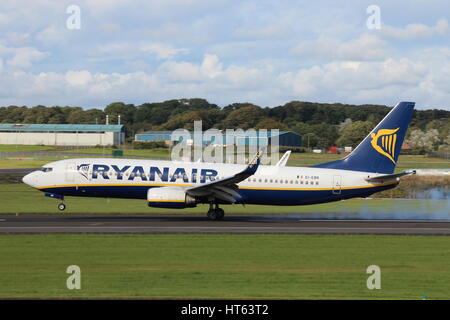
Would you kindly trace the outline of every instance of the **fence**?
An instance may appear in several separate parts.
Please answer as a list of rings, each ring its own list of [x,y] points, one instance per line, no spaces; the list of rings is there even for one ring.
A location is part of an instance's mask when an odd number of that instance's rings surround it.
[[[428,153],[428,156],[440,158],[445,159],[450,159],[450,153],[438,152],[432,152]]]

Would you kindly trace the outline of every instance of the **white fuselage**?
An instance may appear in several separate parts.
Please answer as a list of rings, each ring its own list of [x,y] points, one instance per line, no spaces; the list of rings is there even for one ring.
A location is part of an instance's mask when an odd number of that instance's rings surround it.
[[[128,159],[98,158],[85,158],[58,161],[47,164],[43,169],[30,173],[23,179],[25,183],[44,192],[72,196],[111,197],[145,199],[149,188],[173,186],[180,187],[189,187],[232,176],[245,169],[245,165],[192,162],[180,162]],[[375,174],[366,172],[308,167],[290,167],[266,166],[260,165],[255,174],[237,184],[239,194],[243,197],[239,202],[253,204],[296,205],[319,203],[333,201],[355,197],[364,197],[376,192],[395,187],[398,181],[393,179],[377,183],[369,182],[364,179]]]

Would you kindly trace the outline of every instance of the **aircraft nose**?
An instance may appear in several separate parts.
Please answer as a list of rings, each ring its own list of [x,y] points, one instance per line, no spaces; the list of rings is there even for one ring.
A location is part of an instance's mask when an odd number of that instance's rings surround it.
[[[33,181],[34,179],[34,172],[32,172],[28,174],[23,177],[22,180],[24,183],[30,186],[34,187]]]

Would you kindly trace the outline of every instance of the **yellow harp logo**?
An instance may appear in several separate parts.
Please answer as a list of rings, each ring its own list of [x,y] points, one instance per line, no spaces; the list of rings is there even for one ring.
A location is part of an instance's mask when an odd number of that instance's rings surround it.
[[[395,165],[394,155],[395,157],[395,148],[397,140],[397,136],[396,132],[400,129],[398,128],[396,129],[380,129],[376,134],[374,133],[371,134],[371,144],[376,151],[381,154],[389,158]]]

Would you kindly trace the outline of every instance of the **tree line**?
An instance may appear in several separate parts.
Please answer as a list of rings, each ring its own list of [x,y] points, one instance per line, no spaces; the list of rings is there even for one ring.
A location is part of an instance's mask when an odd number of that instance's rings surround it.
[[[222,108],[203,99],[196,98],[192,99],[176,99],[138,105],[114,102],[101,109],[85,109],[81,107],[63,106],[48,107],[40,105],[31,107],[21,106],[0,107],[0,123],[76,124],[104,124],[108,115],[110,124],[117,124],[119,114],[127,135],[130,142],[136,133],[153,130],[173,130],[179,128],[193,129],[193,120],[202,120],[204,131],[210,128],[225,129],[248,128],[263,129],[276,129],[293,131],[303,135],[304,145],[308,141],[310,147],[326,148],[333,145],[344,146],[355,146],[389,112],[390,108],[382,105],[352,105],[336,103],[320,103],[292,101],[280,106],[272,107],[263,107],[249,103],[233,103]],[[425,135],[431,136],[430,140],[418,143],[424,148],[438,149],[450,143],[450,111],[435,109],[431,110],[415,110],[407,137],[419,140]]]

